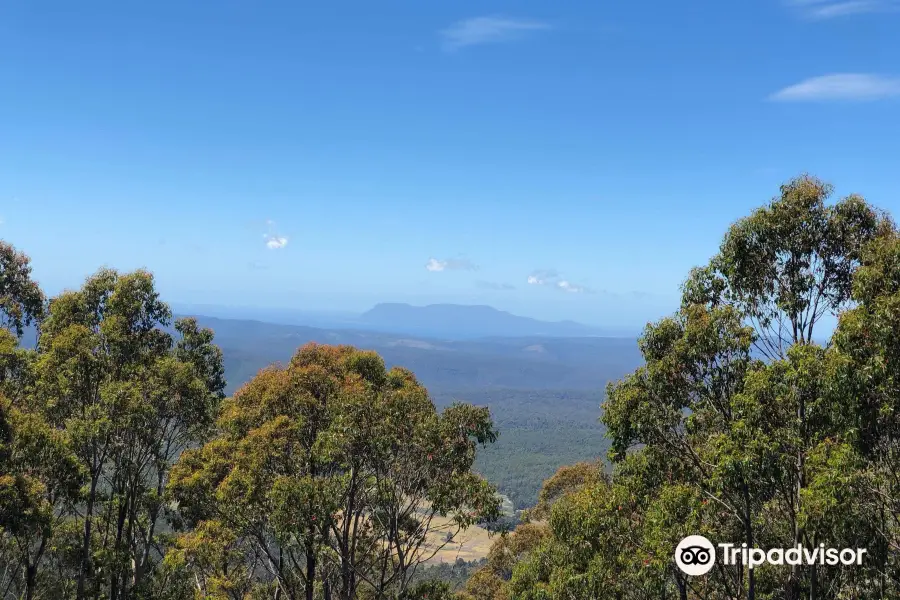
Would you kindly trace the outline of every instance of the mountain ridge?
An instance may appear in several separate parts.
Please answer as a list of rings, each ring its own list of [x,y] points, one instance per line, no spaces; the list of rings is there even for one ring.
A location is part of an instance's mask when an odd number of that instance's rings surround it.
[[[550,337],[619,337],[611,334],[610,329],[583,324],[572,320],[546,321],[518,315],[486,305],[470,305],[443,303],[420,306],[394,302],[376,304],[373,308],[361,314],[357,322],[367,327],[387,331],[457,338],[512,337],[543,336]]]

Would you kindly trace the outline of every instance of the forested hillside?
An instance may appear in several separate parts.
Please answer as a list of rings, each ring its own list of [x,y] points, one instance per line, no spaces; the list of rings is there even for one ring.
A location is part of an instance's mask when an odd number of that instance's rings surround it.
[[[403,366],[415,372],[420,380],[434,393],[454,392],[492,388],[507,388],[527,390],[602,390],[608,381],[617,379],[640,364],[641,358],[634,339],[609,337],[568,338],[528,337],[493,338],[459,341],[360,330],[326,329],[243,320],[214,318],[201,315],[183,315],[193,317],[203,326],[215,331],[217,344],[222,348],[228,381],[226,391],[230,394],[268,364],[288,360],[297,347],[309,342],[354,346],[377,351],[389,366]]]
[[[498,429],[498,441],[478,453],[475,468],[521,509],[534,505],[541,483],[562,465],[604,456],[608,447],[598,415],[606,383],[619,379],[640,364],[641,358],[635,340],[624,338],[564,338],[528,337],[495,338],[461,341],[441,340],[359,330],[324,329],[241,320],[195,316],[199,324],[214,331],[216,343],[221,347],[229,395],[268,364],[288,361],[297,347],[311,341],[333,344],[346,344],[377,351],[389,366],[408,367],[428,389],[440,409],[458,400],[489,407]]]
[[[733,224],[711,261],[687,274],[678,311],[648,326],[630,356],[621,341],[581,340],[577,348],[550,339],[448,343],[353,332],[307,344],[303,336],[320,334],[250,322],[222,323],[212,328],[192,318],[174,318],[149,272],[100,269],[79,288],[48,299],[32,276],[30,260],[22,251],[0,241],[0,600],[449,600],[580,600],[859,599],[900,597],[900,235],[892,219],[856,195],[831,203],[831,186],[805,174],[783,185],[775,199]],[[675,564],[675,547],[688,534],[751,548],[864,548],[866,560],[857,564],[803,563],[750,568],[718,562],[705,575],[690,577]],[[468,528],[495,522],[501,513],[494,480],[526,506],[536,497],[529,473],[550,474],[558,461],[575,462],[553,472],[514,532],[498,536],[483,562],[423,568]],[[225,381],[231,367],[247,380],[237,391]],[[21,339],[29,326],[39,333],[31,346]],[[584,369],[600,356],[609,356],[592,374]],[[832,316],[838,323],[833,333],[821,327]],[[244,351],[229,368],[229,352]]]
[[[479,451],[475,463],[475,470],[483,475],[503,493],[510,498],[518,509],[528,508],[536,503],[541,483],[563,465],[605,457],[609,444],[604,434],[606,428],[599,420],[599,409],[604,395],[598,391],[570,390],[535,390],[493,389],[452,393],[437,392],[435,399],[439,406],[449,405],[452,400],[463,400],[479,406],[489,406],[499,434],[496,442]]]

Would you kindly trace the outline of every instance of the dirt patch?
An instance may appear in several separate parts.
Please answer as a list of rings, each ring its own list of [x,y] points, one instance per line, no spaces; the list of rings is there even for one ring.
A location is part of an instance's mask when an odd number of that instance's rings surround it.
[[[436,516],[432,523],[432,528],[427,537],[427,548],[424,552],[431,554],[437,546],[444,545],[428,562],[429,564],[442,563],[454,563],[459,557],[467,562],[476,561],[487,556],[491,546],[499,534],[492,534],[479,526],[473,526],[457,534],[447,543],[447,533],[455,531],[455,526],[447,519]]]

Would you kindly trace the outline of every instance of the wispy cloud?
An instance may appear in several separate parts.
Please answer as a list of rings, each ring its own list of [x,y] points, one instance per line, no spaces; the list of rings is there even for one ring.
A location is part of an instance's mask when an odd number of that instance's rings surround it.
[[[280,249],[285,247],[288,243],[288,239],[283,236],[272,236],[266,235],[266,244],[267,248],[272,249]]]
[[[263,235],[266,247],[272,250],[283,249],[288,243],[288,238],[277,232],[276,223],[270,219],[266,221],[269,231]]]
[[[870,74],[831,74],[807,79],[778,91],[770,96],[770,100],[781,101],[867,101],[877,100],[900,96],[900,77],[885,76]]]
[[[804,17],[814,19],[828,19],[864,13],[889,12],[897,10],[900,5],[900,1],[896,0],[786,0],[788,5],[801,13]]]
[[[585,286],[573,282],[566,279],[555,269],[537,269],[530,274],[527,278],[528,285],[545,286],[551,286],[557,290],[572,293],[590,293],[593,291]]]
[[[440,260],[435,258],[430,258],[424,267],[429,271],[436,272],[440,272],[452,270],[462,270],[473,271],[478,270],[478,266],[468,259],[462,258]]]
[[[527,283],[531,285],[545,285],[550,282],[559,278],[559,273],[554,269],[537,269],[530,274],[527,279]]]
[[[589,291],[586,287],[570,282],[566,280],[561,280],[555,283],[560,290],[571,293],[584,293]]]
[[[502,291],[511,291],[517,288],[513,285],[508,283],[504,283],[485,281],[476,281],[475,285],[479,288],[487,290]]]
[[[551,28],[549,24],[540,21],[500,17],[493,17],[485,16],[463,20],[456,23],[440,32],[444,49],[450,51],[473,46],[509,41],[516,39],[527,33]]]

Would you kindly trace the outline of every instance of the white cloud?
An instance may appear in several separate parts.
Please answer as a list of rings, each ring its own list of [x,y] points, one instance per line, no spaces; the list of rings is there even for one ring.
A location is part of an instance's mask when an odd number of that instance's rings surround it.
[[[833,74],[810,78],[785,88],[773,94],[769,99],[777,101],[870,101],[900,96],[900,78],[870,74]]]
[[[527,283],[531,285],[544,285],[559,278],[559,273],[554,269],[539,269],[532,272],[527,279]]]
[[[807,18],[818,19],[828,19],[856,14],[895,11],[900,5],[899,0],[787,0],[787,3]]]
[[[548,29],[551,25],[539,21],[497,17],[478,17],[459,21],[441,32],[444,48],[448,50],[455,50],[471,46],[502,42],[511,40],[527,32]]]
[[[270,219],[266,221],[269,231],[263,235],[266,247],[272,250],[283,249],[288,243],[288,238],[277,231],[276,224],[273,220]]]
[[[280,249],[285,247],[288,243],[288,239],[283,236],[267,236],[266,243],[267,248],[272,249]]]
[[[540,269],[532,272],[527,279],[527,284],[542,286],[549,285],[558,290],[570,293],[589,293],[591,290],[583,285],[577,284],[563,278],[557,270],[553,269]]]
[[[448,270],[464,270],[473,271],[478,269],[478,266],[468,259],[451,259],[439,260],[431,257],[425,266],[428,271],[436,272],[440,272]]]
[[[566,280],[561,280],[556,283],[557,287],[563,291],[571,293],[584,293],[589,290],[583,286],[570,282]]]
[[[426,265],[426,269],[429,271],[436,272],[444,271],[446,267],[446,262],[431,258]]]

